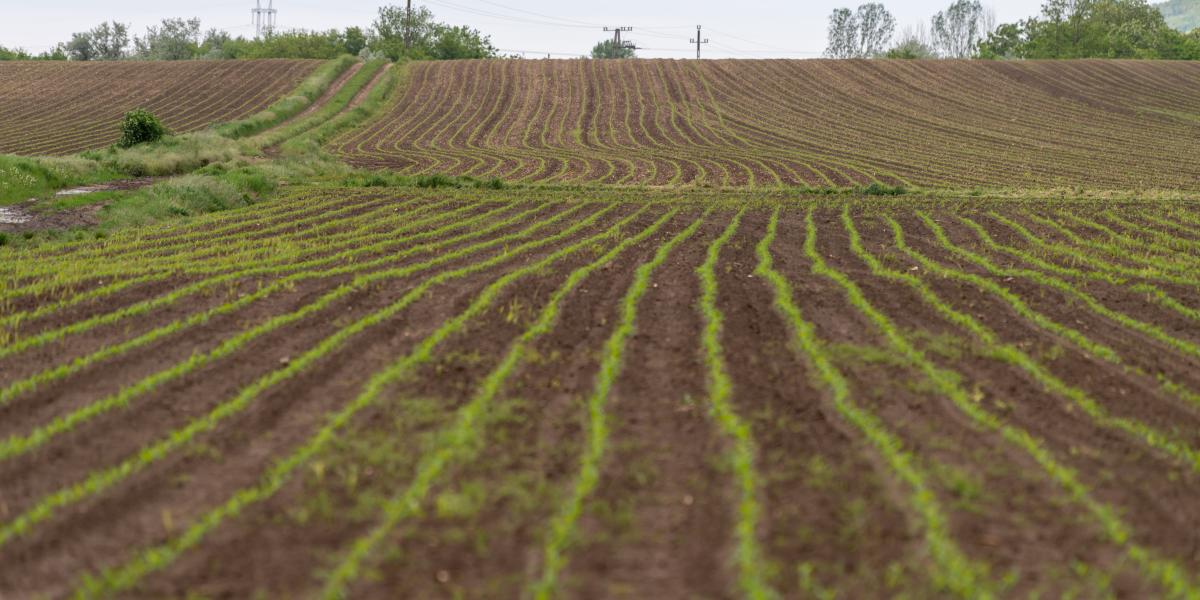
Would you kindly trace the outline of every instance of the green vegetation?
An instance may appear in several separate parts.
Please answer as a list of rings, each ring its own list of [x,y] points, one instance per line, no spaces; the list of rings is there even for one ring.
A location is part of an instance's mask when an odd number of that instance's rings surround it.
[[[1172,59],[1200,60],[1200,35],[1182,33],[1168,25],[1161,11],[1144,0],[1052,0],[1043,6],[1042,14],[1016,23],[1003,24],[980,45],[980,55],[985,58],[1057,59],[1096,58]]]
[[[86,159],[75,157],[54,158],[50,157],[31,158],[8,155],[0,155],[0,206],[35,198],[46,197],[59,189],[101,182],[119,178],[123,175],[115,169],[100,167]]]
[[[259,133],[283,122],[309,106],[327,89],[336,78],[353,64],[358,59],[349,55],[343,55],[319,68],[292,93],[273,104],[265,110],[245,119],[220,125],[216,130],[218,134],[231,138],[242,138]]]
[[[524,358],[531,343],[551,330],[558,317],[562,300],[587,277],[615,259],[622,253],[655,233],[678,213],[672,209],[635,235],[625,238],[594,261],[571,272],[551,297],[537,318],[511,346],[496,368],[491,371],[469,403],[460,410],[451,426],[439,436],[439,444],[419,465],[413,481],[402,493],[393,497],[383,506],[383,521],[365,535],[357,540],[329,577],[322,595],[331,599],[346,597],[346,586],[358,577],[364,561],[378,553],[378,547],[400,521],[413,515],[426,501],[426,497],[435,479],[455,461],[468,459],[481,449],[473,442],[481,438],[480,424],[507,380]],[[477,314],[494,301],[496,295],[518,278],[543,268],[559,258],[594,246],[595,237],[563,249],[537,264],[514,272],[494,282],[459,319],[447,323],[447,327],[460,325],[466,315]],[[590,478],[593,486],[599,470],[594,464],[589,471],[586,462],[580,479]],[[604,444],[603,439],[588,443],[589,448],[602,449]],[[604,234],[610,237],[618,237],[621,229],[615,227]],[[552,565],[548,558],[547,569]]]
[[[716,269],[722,250],[736,234],[745,210],[736,214],[720,236],[709,245],[705,262],[696,271],[701,283],[700,311],[704,319],[703,341],[704,355],[708,373],[708,402],[709,412],[730,444],[728,459],[732,467],[738,496],[735,523],[736,546],[735,557],[740,590],[745,597],[760,600],[779,597],[767,582],[764,556],[758,540],[762,510],[759,500],[760,477],[756,468],[758,454],[750,426],[738,415],[733,403],[734,387],[729,374],[720,340],[724,326],[724,315],[717,307],[718,287]]]

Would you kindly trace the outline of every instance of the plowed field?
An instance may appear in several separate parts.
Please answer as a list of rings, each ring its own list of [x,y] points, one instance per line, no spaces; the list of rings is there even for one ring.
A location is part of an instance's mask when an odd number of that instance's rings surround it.
[[[256,207],[101,239],[0,252],[0,597],[411,597],[564,598],[877,597],[1196,597],[1200,588],[1200,222],[1194,205],[1164,203],[905,199],[895,203],[719,195],[685,201],[663,194],[527,192],[411,192],[310,189]]]
[[[262,110],[292,90],[322,62],[313,60],[255,60],[251,61],[83,62],[0,61],[0,153],[31,155],[64,155],[107,146],[118,141],[121,115],[134,108],[147,108],[176,133],[195,131],[216,122],[236,120]]]
[[[439,173],[529,181],[618,183],[622,184],[847,187],[877,183],[940,187],[1046,188],[1072,185],[1103,189],[1198,189],[1200,182],[1200,64],[1177,61],[751,61],[513,61],[415,63],[407,93],[382,119],[337,141],[333,147],[354,165],[396,169],[412,174]]]

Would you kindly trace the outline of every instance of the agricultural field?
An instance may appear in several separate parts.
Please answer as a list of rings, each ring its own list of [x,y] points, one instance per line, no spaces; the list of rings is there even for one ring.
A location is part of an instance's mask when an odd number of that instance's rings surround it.
[[[437,173],[530,182],[719,186],[804,186],[817,188],[870,186],[1024,188],[1082,187],[1115,190],[1178,189],[1194,191],[1200,186],[1200,160],[1195,141],[1200,135],[1200,64],[1183,61],[909,61],[733,60],[541,61],[507,60],[412,64],[403,98],[382,119],[336,140],[331,148],[353,165],[416,174]]]
[[[299,187],[254,207],[90,238],[0,250],[0,597],[397,597],[575,598],[796,597],[1198,597],[1200,590],[1200,230],[1200,211],[1187,199],[1163,200],[904,196],[892,199],[735,191],[355,188]],[[424,90],[443,68],[419,66],[411,90]]]
[[[176,133],[196,131],[218,122],[235,120],[259,112],[292,90],[322,63],[314,60],[261,60],[243,61],[98,62],[94,63],[23,61],[0,61],[0,154],[43,155],[67,155],[111,145],[119,139],[121,114],[138,107],[150,110]]]

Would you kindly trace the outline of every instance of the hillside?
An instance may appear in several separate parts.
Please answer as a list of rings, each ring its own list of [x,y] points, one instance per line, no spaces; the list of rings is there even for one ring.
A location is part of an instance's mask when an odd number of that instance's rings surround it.
[[[1101,61],[1039,62],[874,61],[478,61],[414,64],[407,93],[386,117],[337,141],[336,150],[357,166],[390,168],[413,174],[437,172],[530,181],[654,184],[851,186],[874,182],[927,186],[1049,187],[1073,184],[1099,188],[1196,188],[1200,177],[1200,115],[1200,64],[1173,62]]]
[[[1170,0],[1156,6],[1163,14],[1170,26],[1181,31],[1188,32],[1200,27],[1200,0]]]
[[[256,61],[98,62],[91,63],[10,61],[0,62],[0,153],[32,155],[64,155],[109,145],[119,138],[119,124],[122,113],[139,107],[151,110],[175,133],[198,130],[214,122],[238,119],[261,110],[300,84],[322,61],[300,60],[260,60]]]

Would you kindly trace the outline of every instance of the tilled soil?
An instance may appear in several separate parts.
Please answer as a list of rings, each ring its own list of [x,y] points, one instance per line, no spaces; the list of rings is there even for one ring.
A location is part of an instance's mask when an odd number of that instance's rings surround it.
[[[1064,252],[1104,258],[1029,217],[1057,218],[1081,240],[1109,243],[1110,236],[1029,204],[995,201],[982,212],[968,203],[764,198],[748,205],[716,197],[703,206],[652,192],[634,202],[615,192],[542,191],[516,202],[508,192],[373,192],[315,189],[236,213],[203,217],[183,228],[115,235],[102,241],[3,249],[6,281],[0,300],[0,406],[0,597],[313,597],[345,591],[352,597],[734,598],[763,592],[785,597],[1001,596],[1151,597],[1196,594],[1200,567],[1200,322],[1200,288],[1182,269],[1130,278],[1088,278],[1095,264],[1037,251],[990,212],[1022,223]],[[271,247],[274,265],[296,264],[391,238],[396,242],[326,265],[264,271],[130,315],[121,310],[248,265],[221,266]],[[1081,203],[1072,210],[1149,246],[1148,225],[1186,205]],[[716,316],[702,311],[702,265],[719,243],[714,270]],[[1020,261],[985,244],[958,216],[967,215],[1003,244],[1046,262]],[[1184,228],[1164,229],[1180,240],[1161,260],[1200,267]],[[55,272],[54,264],[75,265],[51,295],[30,293]],[[713,363],[728,375],[728,414],[718,412]],[[242,298],[295,273],[311,273],[243,307]],[[157,270],[174,275],[104,293],[103,287]],[[911,249],[946,271],[923,266],[897,246],[892,218]],[[697,229],[655,264],[657,251],[695,222]],[[217,232],[222,252],[196,252],[205,232]],[[633,328],[621,335],[625,298],[635,298]],[[705,351],[705,330],[719,317],[716,353]],[[1110,263],[1126,267],[1160,259],[1132,253]],[[402,274],[359,285],[357,277],[404,267]],[[763,251],[788,289],[763,274]],[[930,215],[947,236],[942,243],[921,216]],[[28,324],[15,317],[38,309],[56,302]],[[761,177],[727,164],[726,177]],[[182,328],[187,319],[206,310],[212,318]],[[318,309],[313,304],[338,289],[347,289]],[[1174,304],[1146,295],[1156,285]],[[326,271],[389,258],[349,272]],[[738,229],[722,235],[742,207]],[[251,334],[290,313],[296,318]],[[850,222],[867,257],[855,251]]]

